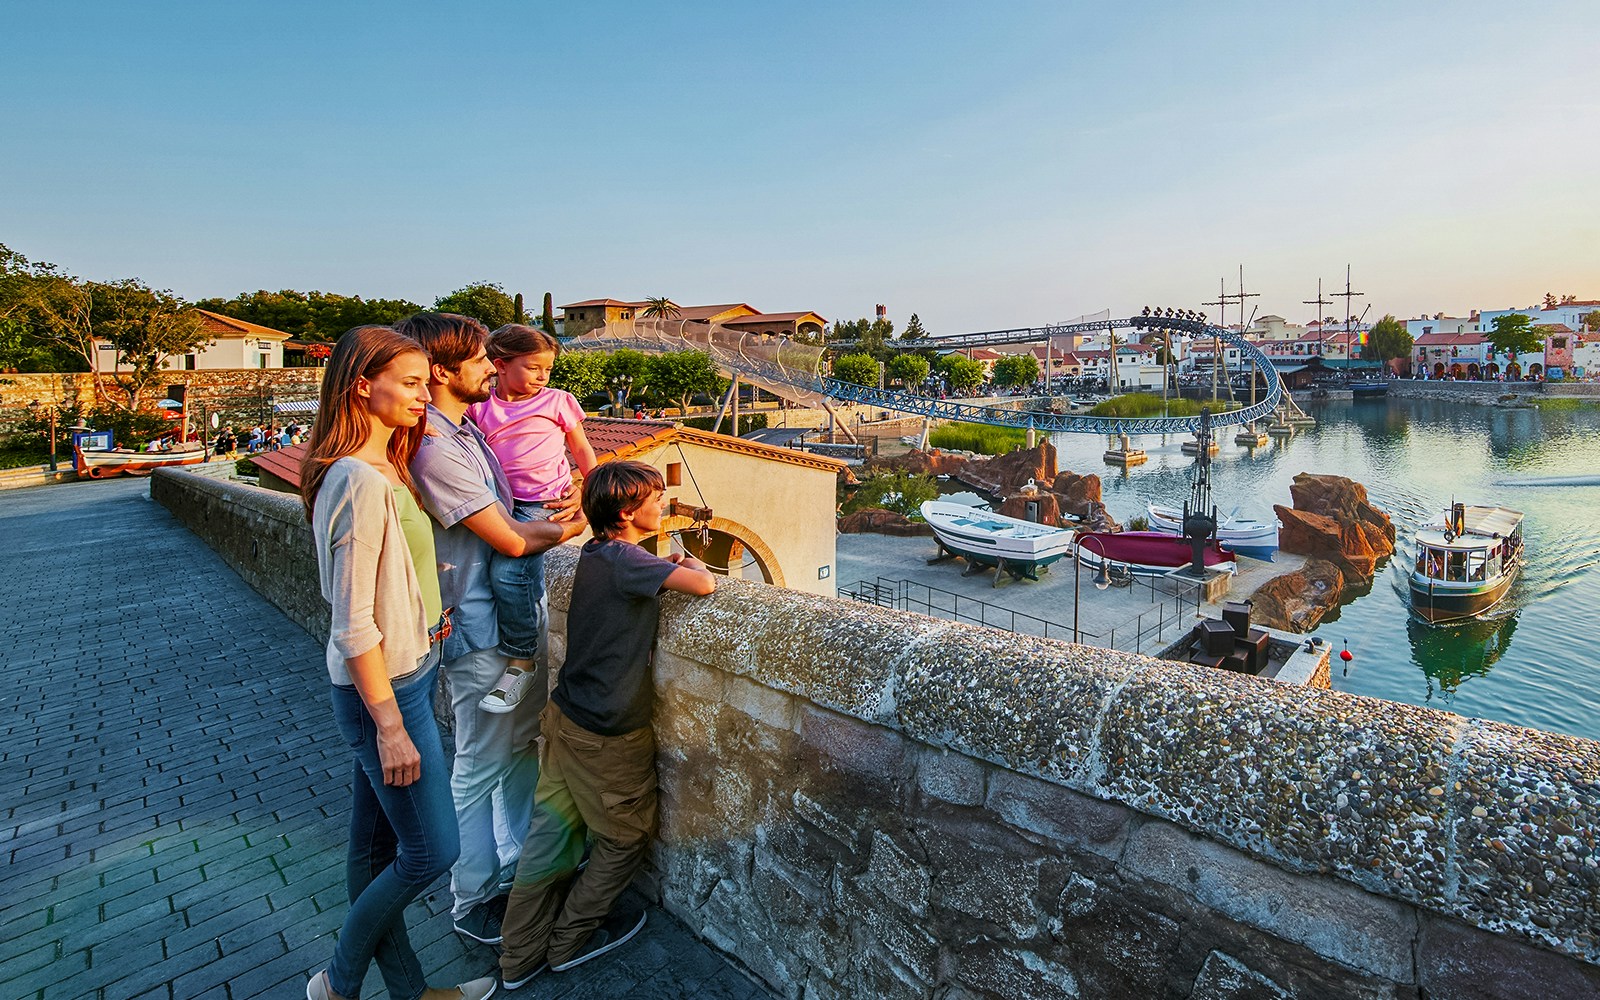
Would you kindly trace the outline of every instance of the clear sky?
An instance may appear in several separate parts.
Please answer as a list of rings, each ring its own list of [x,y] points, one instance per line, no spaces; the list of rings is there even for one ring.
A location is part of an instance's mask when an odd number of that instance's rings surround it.
[[[1261,310],[1308,321],[1318,279],[1342,285],[1347,262],[1374,316],[1531,305],[1546,291],[1600,299],[1600,7],[1591,0],[1526,4],[833,3],[132,3],[0,4],[0,243],[94,279],[134,276],[193,298],[283,287],[430,301],[472,280],[493,280],[533,301],[668,295],[682,304],[745,301],[766,312],[811,308],[834,320],[867,315],[881,301],[900,325],[914,311],[934,334],[1047,323],[1107,308],[1124,315],[1148,303],[1196,308],[1242,265]]]

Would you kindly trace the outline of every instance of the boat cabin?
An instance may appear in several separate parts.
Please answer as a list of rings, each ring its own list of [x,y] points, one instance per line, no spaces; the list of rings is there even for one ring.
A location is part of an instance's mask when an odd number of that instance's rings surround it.
[[[1443,524],[1423,529],[1418,535],[1414,575],[1422,579],[1454,584],[1472,584],[1493,580],[1510,572],[1520,556],[1522,544],[1521,531],[1522,513],[1504,508],[1455,504]]]

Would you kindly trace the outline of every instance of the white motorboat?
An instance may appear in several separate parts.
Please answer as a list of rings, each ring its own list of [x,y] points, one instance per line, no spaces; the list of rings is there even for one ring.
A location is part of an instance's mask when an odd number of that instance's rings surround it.
[[[1047,566],[1071,554],[1074,531],[1010,517],[956,503],[931,500],[921,504],[921,514],[933,530],[942,549],[951,554],[961,556],[973,567],[993,567],[1033,579],[1038,568]]]
[[[1215,537],[1218,542],[1235,553],[1271,562],[1279,543],[1279,525],[1274,517],[1270,522],[1242,516],[1235,512],[1220,520]],[[1182,535],[1183,510],[1147,502],[1147,518],[1151,530],[1173,535]]]

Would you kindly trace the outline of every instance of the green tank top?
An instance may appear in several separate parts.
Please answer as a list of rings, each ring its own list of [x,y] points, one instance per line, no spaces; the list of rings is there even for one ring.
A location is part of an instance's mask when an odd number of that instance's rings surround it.
[[[423,601],[426,620],[430,629],[437,623],[442,613],[442,602],[439,584],[431,518],[420,510],[411,492],[403,486],[392,487],[403,533],[410,551]]]

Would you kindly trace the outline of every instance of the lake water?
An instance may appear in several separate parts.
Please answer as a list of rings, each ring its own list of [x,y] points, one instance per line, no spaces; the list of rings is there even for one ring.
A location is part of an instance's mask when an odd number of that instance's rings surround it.
[[[1213,460],[1213,494],[1219,510],[1271,516],[1271,504],[1291,505],[1289,485],[1298,472],[1345,475],[1365,485],[1371,501],[1389,514],[1397,531],[1397,556],[1380,568],[1371,591],[1343,607],[1313,633],[1355,656],[1346,669],[1334,658],[1334,688],[1600,740],[1600,570],[1600,486],[1515,486],[1523,478],[1600,473],[1600,411],[1506,410],[1431,400],[1391,398],[1385,401],[1314,401],[1307,410],[1320,421],[1289,440],[1251,451],[1230,441],[1236,428],[1224,428],[1222,449]],[[1523,510],[1527,565],[1506,600],[1486,620],[1448,627],[1423,626],[1409,615],[1406,576],[1417,528],[1437,521],[1452,500]],[[1180,453],[1182,437],[1138,436],[1133,443],[1149,452],[1150,461],[1125,473],[1103,463],[1104,437],[1058,434],[1054,436],[1061,468],[1101,474],[1106,507],[1124,524],[1151,500],[1181,505],[1190,489],[1194,459]]]

